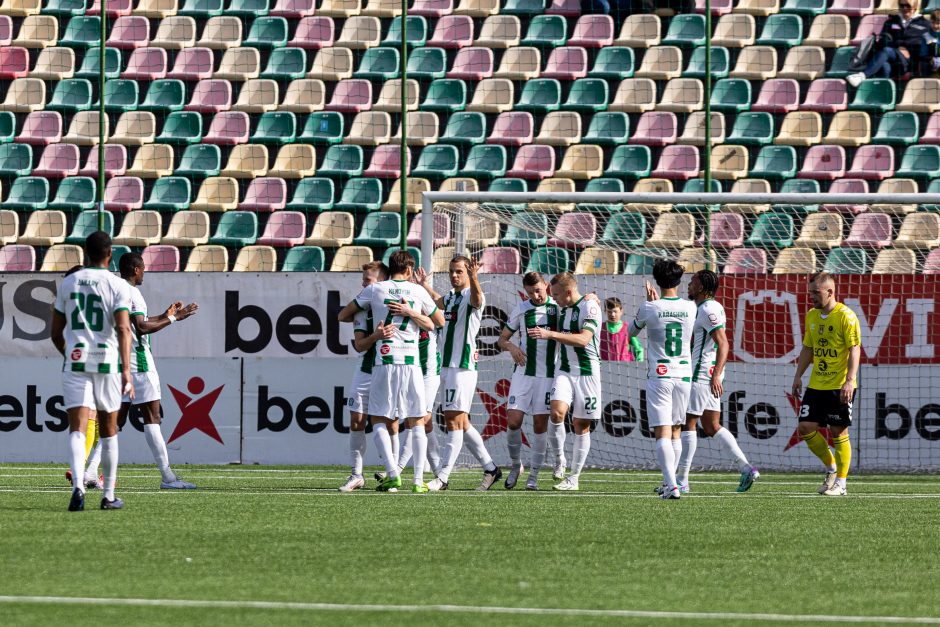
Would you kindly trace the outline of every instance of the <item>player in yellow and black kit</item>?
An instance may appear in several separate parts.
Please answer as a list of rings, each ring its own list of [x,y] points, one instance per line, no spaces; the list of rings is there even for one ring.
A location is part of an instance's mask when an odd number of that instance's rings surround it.
[[[828,469],[819,493],[829,496],[846,496],[846,479],[851,461],[851,448],[848,431],[852,418],[852,410],[856,387],[856,376],[860,361],[860,335],[858,319],[853,311],[835,299],[835,286],[832,277],[826,273],[817,273],[810,278],[809,291],[814,307],[806,314],[803,344],[792,386],[793,395],[799,399],[802,387],[802,375],[809,366],[813,366],[809,383],[801,403],[798,428],[801,438]],[[835,456],[818,429],[825,426],[829,428],[835,451]]]

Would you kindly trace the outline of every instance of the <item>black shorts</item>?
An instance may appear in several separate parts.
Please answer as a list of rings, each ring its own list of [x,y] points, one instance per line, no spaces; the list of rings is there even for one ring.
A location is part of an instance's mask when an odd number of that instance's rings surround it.
[[[841,390],[820,390],[809,388],[804,392],[800,409],[799,420],[817,423],[821,426],[850,426],[852,422],[852,410],[855,395],[853,391],[853,400],[844,405],[840,400]]]

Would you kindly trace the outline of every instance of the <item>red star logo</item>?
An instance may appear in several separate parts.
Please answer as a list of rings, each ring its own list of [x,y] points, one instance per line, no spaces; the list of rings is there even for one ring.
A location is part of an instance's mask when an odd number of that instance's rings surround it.
[[[187,389],[192,397],[172,386],[168,386],[174,398],[182,413],[180,419],[167,443],[171,443],[176,439],[195,429],[200,431],[222,444],[224,444],[211,418],[210,413],[222,390],[224,385],[213,390],[201,398],[194,398],[204,391],[206,385],[201,377],[192,377],[187,384]]]
[[[785,447],[784,452],[799,444],[802,440],[797,427],[794,431]],[[799,416],[800,410],[800,399],[788,393],[786,395],[797,416]],[[823,427],[819,429],[820,434],[825,437],[830,447],[834,446],[831,435],[827,427]]]
[[[507,409],[507,404],[492,396],[484,392],[478,388],[477,391],[487,411],[489,418],[481,434],[484,441],[508,429],[508,423],[506,415]],[[509,394],[510,381],[506,379],[501,379],[496,382],[495,393],[501,397],[505,397]],[[523,445],[529,446],[524,431],[522,435]]]

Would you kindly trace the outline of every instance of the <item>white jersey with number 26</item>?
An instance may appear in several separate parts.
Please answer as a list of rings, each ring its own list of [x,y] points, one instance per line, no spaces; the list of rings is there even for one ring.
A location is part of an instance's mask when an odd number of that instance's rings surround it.
[[[630,332],[633,336],[641,329],[647,328],[648,370],[648,379],[676,378],[690,382],[692,373],[691,356],[691,344],[697,309],[696,304],[689,300],[678,298],[662,298],[651,302],[645,302],[640,306],[635,319],[630,326]]]

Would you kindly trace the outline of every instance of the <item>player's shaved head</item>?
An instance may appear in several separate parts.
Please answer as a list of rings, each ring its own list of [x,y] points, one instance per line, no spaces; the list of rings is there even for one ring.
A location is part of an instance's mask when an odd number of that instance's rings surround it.
[[[565,289],[575,289],[577,286],[577,282],[573,274],[569,272],[562,272],[553,276],[550,284]]]
[[[413,269],[415,265],[415,260],[408,251],[398,250],[393,253],[390,257],[388,266],[390,275],[400,275],[408,272],[409,269]]]
[[[85,252],[90,263],[95,264],[100,264],[108,259],[111,254],[111,248],[112,244],[111,237],[105,232],[101,231],[97,231],[87,236],[85,244]]]
[[[536,286],[545,283],[545,280],[541,273],[532,271],[525,274],[523,278],[523,286]]]
[[[132,277],[135,273],[137,268],[144,267],[144,261],[141,254],[134,252],[128,252],[121,256],[119,263],[119,271],[121,276],[126,279]]]
[[[826,272],[819,272],[811,275],[809,283],[820,288],[830,288],[834,289],[835,285],[834,280],[830,274]]]
[[[654,264],[652,274],[658,286],[662,289],[669,289],[677,287],[681,281],[684,270],[679,264],[674,261],[666,259],[659,259]]]

